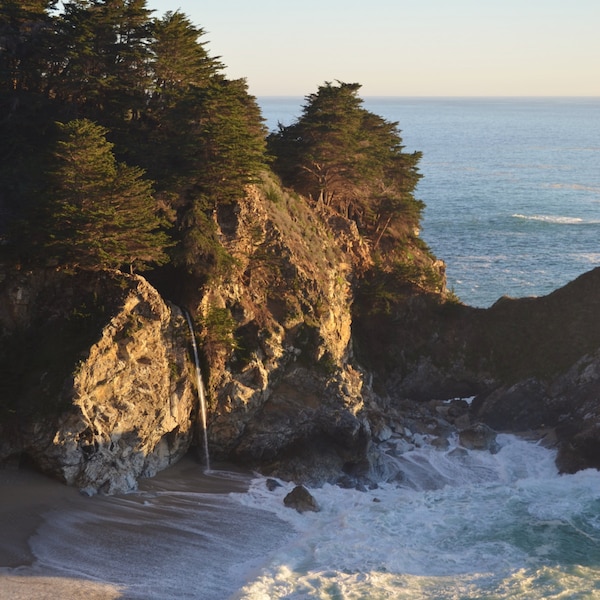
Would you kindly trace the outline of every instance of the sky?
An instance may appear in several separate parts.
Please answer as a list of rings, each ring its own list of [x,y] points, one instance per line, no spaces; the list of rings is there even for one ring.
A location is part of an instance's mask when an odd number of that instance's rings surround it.
[[[306,96],[327,81],[357,82],[362,85],[362,96],[600,96],[600,0],[202,0],[147,0],[147,6],[161,16],[168,10],[180,10],[206,32],[203,37],[210,55],[221,58],[229,78],[246,78],[251,93],[257,96]]]

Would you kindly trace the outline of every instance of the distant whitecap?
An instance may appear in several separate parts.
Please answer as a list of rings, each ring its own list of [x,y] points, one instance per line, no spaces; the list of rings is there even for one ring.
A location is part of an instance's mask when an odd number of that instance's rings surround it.
[[[577,224],[584,223],[584,219],[577,217],[562,216],[548,215],[526,215],[517,213],[512,215],[513,218],[557,224]]]

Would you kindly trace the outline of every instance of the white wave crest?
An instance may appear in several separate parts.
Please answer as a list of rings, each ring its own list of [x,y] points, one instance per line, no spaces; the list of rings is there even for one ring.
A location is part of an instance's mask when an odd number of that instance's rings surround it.
[[[512,218],[550,223],[555,224],[580,224],[585,223],[584,219],[577,217],[562,216],[548,215],[527,215],[516,213],[510,216],[514,217]],[[592,223],[589,220],[588,223]]]
[[[556,183],[548,184],[546,187],[550,189],[563,189],[568,190],[589,192],[596,193],[600,193],[600,187],[582,184],[578,184]]]
[[[575,256],[579,259],[583,262],[586,261],[592,264],[600,264],[600,253],[581,253]]]

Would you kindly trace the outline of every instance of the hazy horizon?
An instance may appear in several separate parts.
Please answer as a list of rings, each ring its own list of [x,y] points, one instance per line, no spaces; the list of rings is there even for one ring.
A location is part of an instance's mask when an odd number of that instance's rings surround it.
[[[538,99],[542,100],[563,99],[600,99],[600,94],[586,95],[494,95],[453,95],[449,94],[431,95],[382,94],[371,94],[367,95],[360,93],[361,98],[378,98],[383,99],[388,98],[392,99],[396,98],[417,99],[509,99],[526,99],[533,100]],[[304,94],[256,94],[260,98],[285,98],[294,99],[303,97],[317,90],[312,90]]]
[[[476,0],[423,0],[418,3],[406,0],[372,0],[367,7],[356,0],[309,0],[284,6],[274,0],[260,0],[250,3],[239,0],[228,0],[202,5],[192,0],[180,0],[175,4],[167,0],[148,0],[147,6],[159,17],[169,10],[179,10],[205,31],[203,40],[211,56],[219,57],[225,65],[228,78],[246,78],[251,93],[256,96],[306,96],[327,80],[362,83],[361,96],[440,97],[600,97],[600,37],[596,33],[600,20],[600,3],[595,0],[490,0],[484,3]]]

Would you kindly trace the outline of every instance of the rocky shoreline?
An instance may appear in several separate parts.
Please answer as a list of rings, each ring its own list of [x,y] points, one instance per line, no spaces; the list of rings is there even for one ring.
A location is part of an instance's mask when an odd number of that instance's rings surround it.
[[[294,351],[288,348],[285,369],[274,377],[254,366],[250,383],[247,369],[239,375],[229,371],[230,384],[216,391],[209,420],[209,444],[217,459],[227,459],[270,475],[314,486],[327,482],[361,489],[402,475],[385,471],[385,453],[401,453],[420,443],[446,449],[449,436],[459,436],[462,447],[494,451],[494,431],[515,433],[539,439],[558,448],[557,464],[562,473],[600,466],[600,411],[597,400],[600,389],[600,350],[587,352],[600,338],[595,324],[581,320],[583,305],[588,315],[598,306],[600,269],[596,269],[555,293],[553,312],[564,315],[559,321],[545,322],[537,340],[554,330],[556,349],[546,340],[535,357],[529,353],[523,361],[538,365],[546,352],[575,355],[571,339],[580,335],[581,355],[567,369],[544,376],[516,361],[513,370],[468,346],[471,332],[466,315],[471,315],[479,326],[486,318],[496,321],[496,329],[509,331],[520,317],[515,309],[506,324],[498,319],[496,306],[482,312],[459,306],[446,322],[434,311],[415,316],[424,340],[432,332],[423,324],[440,324],[437,337],[428,347],[423,340],[413,366],[396,361],[388,373],[381,368],[373,374],[349,356],[340,368],[325,371],[307,367],[294,358]],[[52,293],[74,298],[103,281],[103,293],[118,289],[117,310],[112,311],[94,345],[81,349],[76,371],[59,389],[69,408],[46,412],[41,419],[22,410],[2,425],[1,461],[29,460],[44,472],[89,493],[114,493],[136,488],[138,478],[149,476],[181,458],[198,439],[194,425],[198,410],[190,375],[187,333],[179,309],[169,308],[143,278],[111,274],[79,276],[75,283],[69,278],[32,275],[3,281],[2,311],[4,334],[20,330],[21,323],[60,318]],[[242,410],[223,410],[224,397],[231,404],[233,387],[262,390],[247,401]],[[537,303],[546,311],[551,298],[507,301],[535,316]],[[28,394],[43,394],[43,375],[33,371],[40,379]],[[469,401],[451,395],[457,390],[472,392]],[[457,339],[457,322],[462,324],[463,339]],[[73,306],[62,305],[63,314],[72,312]],[[403,339],[415,340],[414,330]],[[410,372],[404,378],[399,375],[401,368]],[[425,389],[433,399],[424,399]]]

